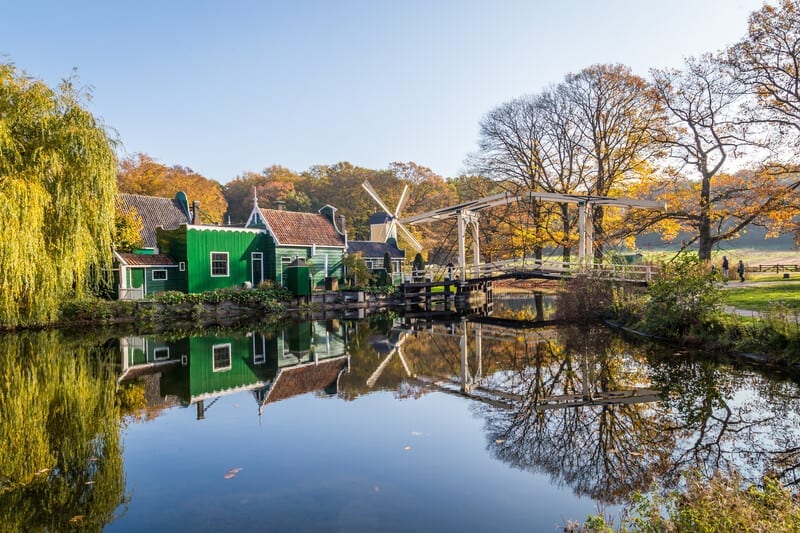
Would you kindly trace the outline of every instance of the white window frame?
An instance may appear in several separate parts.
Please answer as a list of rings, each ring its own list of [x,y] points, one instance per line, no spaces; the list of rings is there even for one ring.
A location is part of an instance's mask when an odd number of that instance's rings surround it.
[[[232,348],[231,343],[221,344],[213,345],[211,350],[212,360],[212,366],[213,372],[221,372],[230,370],[232,367]],[[228,361],[227,366],[223,366],[217,367],[216,362],[216,350],[222,348],[227,349]]]
[[[179,271],[183,272],[184,271],[186,270],[186,263],[182,261],[180,261],[178,267],[179,265]]]
[[[230,277],[229,252],[212,251],[210,254],[210,273],[211,277]],[[214,274],[214,265],[215,261],[214,256],[217,255],[225,255],[225,274]]]
[[[259,277],[262,282],[265,279],[264,274],[264,256],[263,252],[251,252],[251,271],[250,275],[253,276],[252,267],[255,262],[257,258],[260,263],[260,273]],[[255,286],[258,283],[254,278],[252,281]]]
[[[253,334],[253,365],[261,365],[266,363],[266,340],[264,336],[259,334]]]
[[[156,347],[153,351],[153,357],[154,361],[161,361],[168,360],[170,355],[169,347]],[[160,356],[157,354],[166,352],[166,356]]]
[[[168,271],[165,269],[155,269],[151,271],[151,280],[154,281],[167,281],[168,279]],[[159,273],[163,273],[163,278],[156,278],[156,273],[158,272]]]

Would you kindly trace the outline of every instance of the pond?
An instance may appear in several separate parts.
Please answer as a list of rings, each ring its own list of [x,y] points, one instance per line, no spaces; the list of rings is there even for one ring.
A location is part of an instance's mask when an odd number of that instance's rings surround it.
[[[0,513],[8,530],[88,528],[112,531],[175,530],[407,531],[411,530],[526,531],[561,530],[568,519],[581,519],[600,510],[613,515],[632,493],[652,486],[677,487],[685,471],[735,468],[754,482],[766,472],[777,472],[786,484],[797,484],[800,392],[796,382],[695,354],[684,354],[629,341],[600,326],[509,328],[486,320],[445,322],[391,315],[358,320],[289,322],[271,329],[171,337],[82,335],[46,332],[6,335],[0,349]]]

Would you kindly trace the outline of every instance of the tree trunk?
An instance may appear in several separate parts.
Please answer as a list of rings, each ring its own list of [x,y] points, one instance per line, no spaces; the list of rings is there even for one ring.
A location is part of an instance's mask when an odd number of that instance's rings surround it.
[[[699,259],[704,262],[711,261],[711,254],[713,243],[711,236],[710,203],[710,176],[705,175],[701,183],[700,210],[700,218],[698,230],[698,242],[699,246],[698,253]]]

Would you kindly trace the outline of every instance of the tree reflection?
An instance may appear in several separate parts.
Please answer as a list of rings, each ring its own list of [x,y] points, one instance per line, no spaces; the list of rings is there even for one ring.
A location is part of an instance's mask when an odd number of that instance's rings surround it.
[[[547,473],[555,483],[569,485],[575,492],[605,502],[618,502],[636,490],[643,490],[666,469],[674,440],[659,430],[656,411],[648,403],[594,404],[597,398],[608,398],[607,393],[645,388],[650,384],[630,354],[625,354],[607,331],[601,328],[564,329],[561,343],[540,343],[527,349],[525,357],[515,357],[514,381],[519,389],[520,400],[508,411],[483,407],[492,452],[500,459],[520,469]],[[552,399],[580,399],[585,404],[577,407],[561,406]]]
[[[110,362],[116,351],[114,347],[71,342],[58,332],[29,333],[4,336],[0,354],[0,499],[0,512],[4,527],[10,530],[45,530],[60,531],[72,528],[99,529],[113,520],[115,509],[125,501],[125,484],[119,432],[119,419],[115,399],[115,382]]]
[[[671,458],[673,477],[688,468],[701,469],[710,474],[717,470],[737,469],[748,482],[757,482],[767,473],[776,474],[785,485],[796,485],[798,481],[798,445],[800,437],[798,390],[796,384],[787,382],[775,376],[766,376],[720,364],[708,359],[672,356],[669,360],[654,360],[653,381],[667,391],[665,431],[672,433],[679,442]]]
[[[700,354],[676,354],[655,346],[630,344],[603,326],[517,330],[473,323],[406,323],[396,320],[361,327],[351,346],[352,370],[347,379],[347,398],[373,390],[391,390],[401,397],[417,397],[431,390],[473,398],[473,408],[484,418],[491,454],[517,468],[549,475],[553,482],[605,503],[619,503],[636,491],[647,491],[655,481],[664,489],[676,488],[686,471],[738,470],[747,482],[756,483],[767,473],[777,474],[785,485],[800,484],[800,396],[797,383],[720,363]],[[384,335],[388,340],[399,325],[411,328],[402,345],[404,358],[387,359],[369,340]]]

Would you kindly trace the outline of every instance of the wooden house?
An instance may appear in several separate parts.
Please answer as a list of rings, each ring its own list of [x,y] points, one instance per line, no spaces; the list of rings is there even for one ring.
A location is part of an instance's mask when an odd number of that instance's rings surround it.
[[[264,267],[267,278],[272,279],[281,284],[285,284],[284,271],[295,259],[303,258],[311,273],[313,286],[323,286],[326,277],[343,277],[342,262],[346,248],[346,235],[340,221],[336,220],[335,208],[326,205],[317,214],[287,211],[282,209],[269,209],[261,208],[256,204],[246,224],[247,228],[256,228],[266,232],[269,237]]]
[[[119,299],[140,299],[158,292],[181,289],[186,283],[186,264],[176,261],[168,255],[161,253],[157,240],[157,228],[173,229],[192,222],[193,214],[189,207],[186,195],[180,191],[174,199],[131,194],[117,194],[115,198],[117,212],[134,213],[143,222],[140,234],[142,247],[131,252],[114,252],[115,268],[115,278]],[[195,204],[194,211],[198,210]]]
[[[133,252],[114,252],[120,299],[137,299],[168,290],[195,293],[250,284],[254,286],[265,280],[273,280],[284,285],[284,269],[295,259],[302,258],[308,264],[314,286],[323,286],[326,277],[342,277],[342,260],[346,246],[345,234],[335,224],[335,208],[327,206],[318,213],[303,213],[261,208],[256,204],[245,227],[210,225],[199,224],[195,215],[199,209],[196,201],[190,210],[185,193],[178,193],[175,199],[160,198],[137,195],[117,195],[117,209],[134,210],[141,219],[143,247]]]

